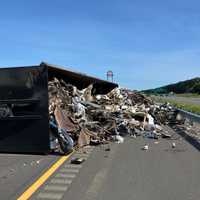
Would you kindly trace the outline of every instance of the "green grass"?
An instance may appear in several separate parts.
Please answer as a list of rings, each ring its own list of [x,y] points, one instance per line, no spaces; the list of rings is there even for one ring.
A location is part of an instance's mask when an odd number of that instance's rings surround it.
[[[185,110],[193,113],[200,114],[200,106],[195,104],[190,103],[186,103],[175,101],[177,100],[166,99],[163,97],[155,97],[154,95],[153,99],[158,102],[163,103],[167,103],[167,102],[176,107],[177,108]]]

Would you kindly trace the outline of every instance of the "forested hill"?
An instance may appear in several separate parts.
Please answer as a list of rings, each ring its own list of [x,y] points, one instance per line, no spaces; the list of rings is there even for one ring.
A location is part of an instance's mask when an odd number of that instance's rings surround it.
[[[148,94],[164,94],[172,92],[179,94],[182,93],[199,93],[200,95],[200,77],[199,77],[188,80],[184,81],[183,81],[173,84],[168,85],[161,87],[153,89],[152,89],[141,91]]]

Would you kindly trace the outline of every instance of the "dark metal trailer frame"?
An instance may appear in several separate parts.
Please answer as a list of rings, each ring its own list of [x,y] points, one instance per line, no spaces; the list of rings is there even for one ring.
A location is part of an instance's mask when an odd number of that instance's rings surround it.
[[[67,82],[76,85],[80,90],[91,84],[94,84],[94,93],[99,94],[105,94],[119,85],[106,81],[79,73],[60,67],[43,62],[39,65],[35,66],[22,67],[2,68],[0,70],[0,152],[13,153],[49,153],[50,149],[49,132],[48,94],[48,80],[54,77],[61,78]]]

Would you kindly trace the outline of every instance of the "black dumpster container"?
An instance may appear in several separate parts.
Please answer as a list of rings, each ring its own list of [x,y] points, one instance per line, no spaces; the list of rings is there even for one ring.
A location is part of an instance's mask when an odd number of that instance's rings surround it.
[[[39,153],[45,153],[49,151],[49,135],[48,131],[49,127],[48,120],[48,71],[47,67],[43,66],[35,66],[31,67],[26,67],[12,68],[0,69],[0,152],[16,152]]]
[[[67,83],[72,83],[80,89],[87,86],[92,83],[94,84],[94,89],[95,93],[106,93],[118,86],[115,84],[82,74],[74,72],[45,63],[41,63],[40,65],[28,67],[4,68],[0,68],[0,152],[15,153],[47,153],[50,151],[48,110],[48,80],[55,77],[64,79]]]

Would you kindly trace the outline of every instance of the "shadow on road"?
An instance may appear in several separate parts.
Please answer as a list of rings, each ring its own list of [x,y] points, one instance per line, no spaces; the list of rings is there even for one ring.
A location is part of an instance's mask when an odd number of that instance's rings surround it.
[[[171,125],[170,127],[178,134],[184,139],[197,149],[199,152],[200,150],[200,142],[196,140],[196,139],[189,135],[181,128],[176,125]]]

